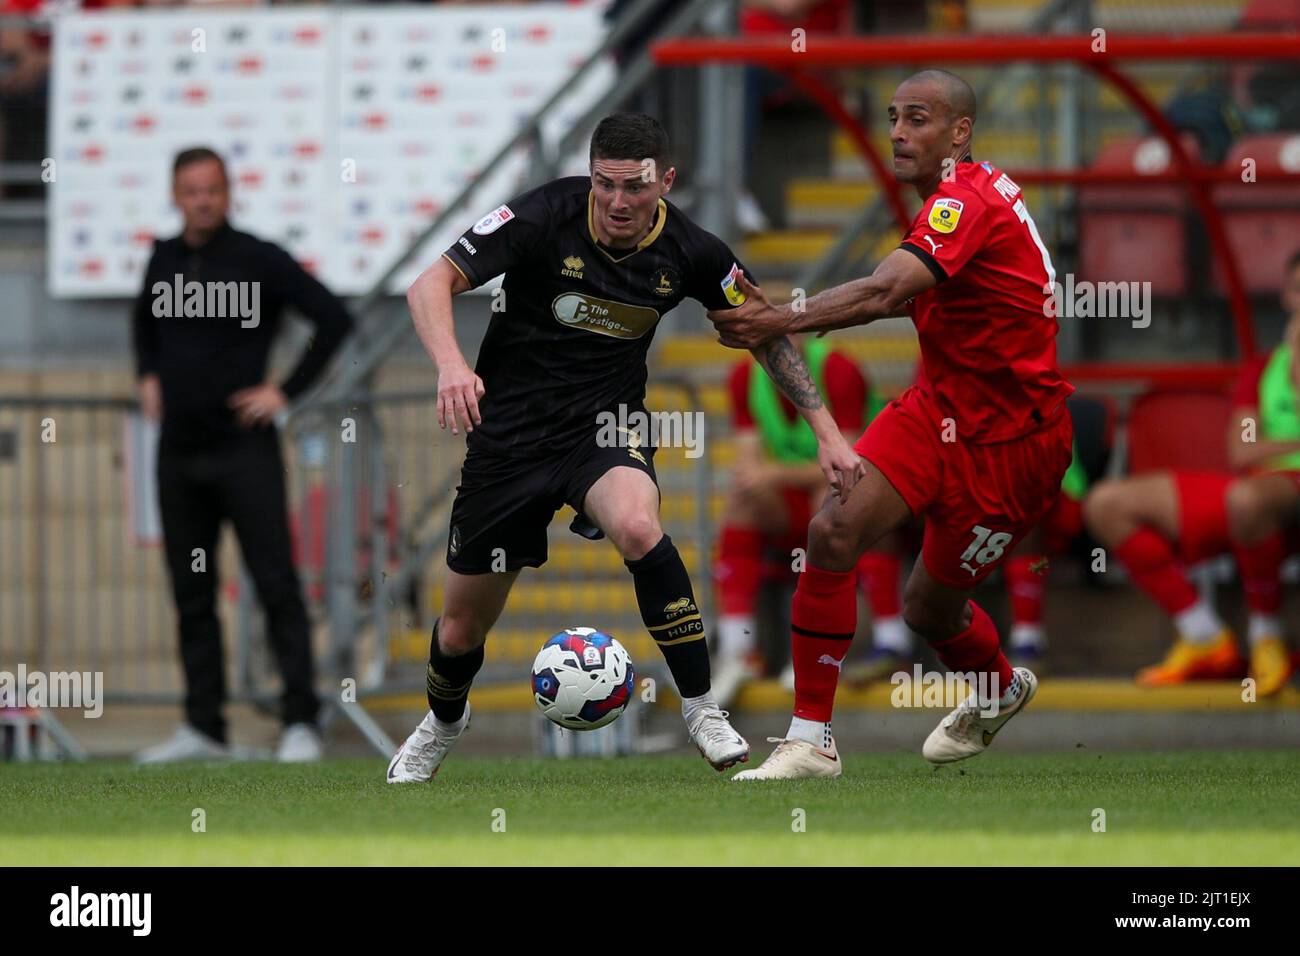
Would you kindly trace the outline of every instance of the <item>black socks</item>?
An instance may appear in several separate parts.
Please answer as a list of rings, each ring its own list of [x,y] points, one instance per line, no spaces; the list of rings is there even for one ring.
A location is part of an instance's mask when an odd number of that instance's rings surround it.
[[[429,662],[426,673],[426,690],[429,707],[437,719],[445,723],[456,723],[463,715],[469,690],[474,677],[482,666],[484,659],[484,650],[482,646],[464,655],[450,656],[441,651],[438,639],[438,622],[435,622],[432,633]]]
[[[663,654],[676,683],[679,694],[684,698],[700,697],[710,691],[710,663],[702,618],[695,602],[689,575],[676,548],[667,534],[654,547],[640,559],[624,562],[632,574],[640,612],[644,623]]]

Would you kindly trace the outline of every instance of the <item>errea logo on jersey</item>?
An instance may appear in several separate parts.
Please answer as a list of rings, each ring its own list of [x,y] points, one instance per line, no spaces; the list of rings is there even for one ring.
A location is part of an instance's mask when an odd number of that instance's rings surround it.
[[[485,236],[491,234],[516,216],[507,204],[502,204],[477,222],[472,229],[474,234]]]
[[[931,228],[941,233],[947,234],[953,232],[958,224],[963,207],[963,203],[959,200],[946,197],[935,200],[928,217],[928,222]]]

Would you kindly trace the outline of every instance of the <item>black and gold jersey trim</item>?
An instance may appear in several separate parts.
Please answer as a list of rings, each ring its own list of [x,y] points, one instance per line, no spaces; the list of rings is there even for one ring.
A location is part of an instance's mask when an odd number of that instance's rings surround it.
[[[620,256],[613,255],[598,239],[594,226],[594,192],[589,191],[588,198],[587,223],[590,237],[598,250],[613,262],[622,262],[653,244],[662,232],[666,224],[667,218],[667,207],[665,201],[660,197],[657,207],[656,221],[648,235],[637,244],[635,248]]]

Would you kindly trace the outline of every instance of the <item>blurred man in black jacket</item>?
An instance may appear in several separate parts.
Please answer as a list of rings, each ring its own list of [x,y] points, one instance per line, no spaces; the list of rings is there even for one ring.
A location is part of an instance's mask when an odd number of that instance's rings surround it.
[[[216,551],[221,521],[230,519],[266,614],[270,640],[284,683],[280,760],[317,760],[321,754],[308,617],[291,555],[284,475],[275,417],[319,376],[353,324],[341,302],[278,246],[233,229],[228,222],[229,181],[220,155],[200,147],[178,154],[173,166],[173,198],[185,222],[180,236],[156,243],[134,311],[133,334],[141,405],[146,416],[162,422],[157,469],[165,551],[179,622],[181,652],[187,687],[186,720],[169,740],[143,751],[138,759],[147,763],[226,756],[224,719],[225,677],[217,609]],[[285,306],[292,305],[315,325],[315,336],[293,372],[279,385],[266,379],[269,353]]]

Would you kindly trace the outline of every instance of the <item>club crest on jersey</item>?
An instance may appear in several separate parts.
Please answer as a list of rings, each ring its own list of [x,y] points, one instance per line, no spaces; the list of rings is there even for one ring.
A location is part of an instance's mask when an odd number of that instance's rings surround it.
[[[477,222],[472,229],[474,234],[485,236],[491,234],[516,216],[507,204],[502,204]]]
[[[963,207],[963,203],[956,199],[944,197],[935,200],[931,208],[928,219],[929,226],[939,232],[947,234],[953,232],[958,224]]]
[[[656,270],[652,278],[652,286],[655,294],[666,297],[671,296],[676,292],[676,274],[668,268],[661,268]]]
[[[739,285],[739,277],[742,272],[738,264],[734,262],[728,274],[721,282],[721,288],[728,302],[734,306],[740,306],[746,301],[746,297]]]

